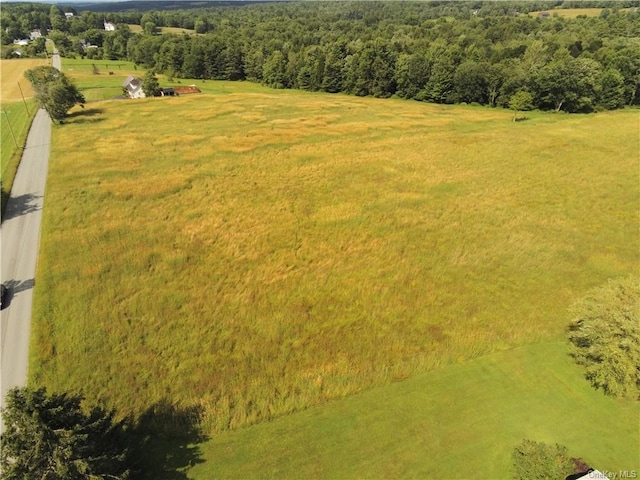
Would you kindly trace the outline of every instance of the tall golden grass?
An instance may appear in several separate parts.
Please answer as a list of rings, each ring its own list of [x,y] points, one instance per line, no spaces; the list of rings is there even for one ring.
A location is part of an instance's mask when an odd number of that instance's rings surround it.
[[[23,76],[24,72],[37,66],[50,65],[50,60],[42,58],[27,58],[25,59],[4,59],[0,60],[0,100],[3,104],[23,101],[22,98],[29,98],[33,97],[34,93],[29,82]]]
[[[518,345],[561,338],[567,322],[566,307],[589,287],[638,269],[638,241],[637,112],[624,111],[578,116],[532,113],[530,121],[513,123],[509,111],[295,92],[234,93],[233,84],[225,84],[226,93],[91,104],[92,114],[73,116],[64,126],[55,128],[38,271],[30,380],[54,390],[82,390],[88,399],[117,407],[122,414],[138,414],[160,400],[203,408],[206,429],[217,431],[250,424],[442,366]]]

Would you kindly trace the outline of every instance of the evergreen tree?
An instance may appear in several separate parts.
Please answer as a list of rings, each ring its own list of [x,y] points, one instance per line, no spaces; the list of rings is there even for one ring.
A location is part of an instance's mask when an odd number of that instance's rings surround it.
[[[10,390],[6,398],[6,406],[2,412],[4,431],[0,439],[0,468],[5,479],[19,479],[34,478],[52,480],[88,480],[98,478],[127,479],[129,475],[128,462],[128,451],[124,444],[124,424],[114,422],[113,414],[96,407],[86,415],[81,408],[82,397],[62,394],[47,395],[45,389],[32,389],[24,387]]]
[[[142,82],[142,89],[146,97],[152,97],[160,95],[161,89],[157,78],[152,70],[146,72]]]

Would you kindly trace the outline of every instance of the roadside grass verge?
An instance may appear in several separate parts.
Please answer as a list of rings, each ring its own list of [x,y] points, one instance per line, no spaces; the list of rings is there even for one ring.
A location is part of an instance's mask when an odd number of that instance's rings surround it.
[[[591,388],[567,353],[566,343],[552,343],[528,346],[491,355],[465,364],[446,367],[393,385],[373,389],[362,394],[259,425],[217,435],[199,446],[201,463],[187,471],[190,478],[271,478],[284,479],[307,478],[509,478],[512,449],[524,438],[567,446],[572,457],[580,457],[597,470],[615,472],[637,470],[640,463],[640,440],[637,429],[640,406],[639,402],[614,400]]]
[[[3,212],[12,187],[26,141],[29,129],[38,107],[33,97],[33,91],[29,82],[23,75],[26,70],[42,65],[48,65],[51,61],[43,59],[16,59],[12,60],[2,59],[0,63],[0,145],[0,165],[1,199],[0,212]],[[23,94],[26,101],[26,107],[22,96]]]
[[[588,289],[608,279],[638,271],[638,250],[637,110],[575,116],[532,113],[528,122],[513,123],[509,111],[297,92],[276,92],[253,85],[207,82],[226,93],[99,103],[55,127],[36,288],[29,380],[52,391],[83,391],[89,401],[116,407],[123,415],[140,412],[163,400],[182,407],[198,406],[204,413],[203,426],[208,433],[237,428],[496,351],[562,337],[567,324],[566,308]]]
[[[2,146],[0,156],[1,168],[0,181],[2,185],[1,190],[1,204],[0,211],[3,212],[11,191],[21,158],[23,150],[26,144],[29,129],[38,107],[35,101],[29,99],[27,103],[29,110],[28,113],[23,102],[5,104],[3,103],[0,109],[0,113],[2,124],[0,127],[0,141]]]

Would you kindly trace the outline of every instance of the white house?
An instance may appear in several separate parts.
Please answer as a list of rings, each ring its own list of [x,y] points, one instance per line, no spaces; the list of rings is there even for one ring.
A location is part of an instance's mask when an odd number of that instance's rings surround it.
[[[142,79],[129,75],[122,85],[126,91],[130,98],[144,98],[145,96],[144,92],[142,89]]]
[[[115,31],[116,29],[115,25],[112,23],[104,21],[104,27],[105,31]]]
[[[31,40],[35,40],[42,37],[41,31],[39,29],[35,29],[30,32],[30,38]]]
[[[589,470],[582,475],[583,476],[575,477],[580,479],[581,480],[610,480],[608,476],[604,473],[597,470],[591,469],[589,469]]]
[[[65,12],[65,14],[64,14],[67,19],[70,19],[74,17],[74,13],[70,12]]]

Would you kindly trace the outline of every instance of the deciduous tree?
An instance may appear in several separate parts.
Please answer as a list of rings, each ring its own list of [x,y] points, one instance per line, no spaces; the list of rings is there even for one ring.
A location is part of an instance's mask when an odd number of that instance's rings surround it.
[[[533,107],[533,97],[528,91],[520,90],[514,94],[511,98],[509,102],[509,107],[514,111],[514,115],[513,119],[514,123],[518,118],[518,112],[523,111],[531,110]]]
[[[76,104],[84,105],[85,101],[84,97],[73,83],[60,71],[50,66],[40,66],[26,71],[24,75],[30,82],[34,89],[36,98],[40,104],[47,112],[53,121],[59,121],[65,118],[69,110]]]
[[[573,463],[567,452],[567,448],[561,445],[550,445],[540,442],[525,439],[515,448],[512,455],[513,465],[513,480],[535,480],[562,479],[573,472]]]
[[[636,276],[616,280],[591,291],[581,300],[571,307],[574,318],[569,328],[569,339],[571,346],[571,352],[577,363],[585,367],[587,379],[597,388],[602,388],[608,395],[640,397],[640,280]]]

